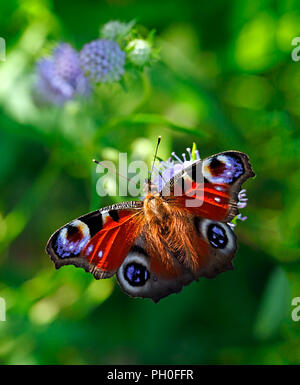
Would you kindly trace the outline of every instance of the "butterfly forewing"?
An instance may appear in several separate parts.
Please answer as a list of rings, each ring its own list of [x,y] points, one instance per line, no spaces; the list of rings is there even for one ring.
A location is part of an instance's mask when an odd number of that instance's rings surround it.
[[[247,155],[241,152],[235,151],[228,151],[211,156],[203,160],[200,160],[185,168],[178,173],[166,184],[162,190],[162,195],[167,198],[170,197],[170,204],[180,205],[191,212],[205,218],[227,222],[234,218],[238,213],[237,203],[238,199],[238,194],[244,181],[255,175],[253,171]],[[176,195],[176,191],[180,191],[181,188],[183,193]]]
[[[73,264],[77,267],[81,267],[90,272],[97,278],[106,278],[113,275],[124,259],[134,240],[133,234],[138,233],[139,229],[137,217],[142,205],[141,201],[132,201],[106,207],[83,216],[67,224],[55,232],[50,239],[47,245],[46,250],[55,264],[56,268],[60,268],[61,266]]]

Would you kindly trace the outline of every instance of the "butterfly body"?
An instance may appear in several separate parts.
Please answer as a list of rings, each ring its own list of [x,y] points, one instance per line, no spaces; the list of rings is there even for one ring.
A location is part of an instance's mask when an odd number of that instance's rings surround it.
[[[46,248],[57,268],[69,264],[84,268],[88,272],[92,273],[96,279],[109,277],[115,274],[122,289],[131,296],[149,298],[156,302],[169,294],[178,292],[186,285],[202,276],[211,278],[222,272],[233,268],[232,261],[237,248],[236,237],[229,222],[238,214],[238,195],[241,189],[241,183],[254,174],[246,154],[235,151],[228,151],[203,160],[194,161],[182,166],[181,170],[165,180],[162,188],[148,181],[146,187],[149,191],[142,201],[133,201],[112,205],[81,217],[57,230],[50,239]],[[197,168],[204,183],[199,183],[194,176]]]

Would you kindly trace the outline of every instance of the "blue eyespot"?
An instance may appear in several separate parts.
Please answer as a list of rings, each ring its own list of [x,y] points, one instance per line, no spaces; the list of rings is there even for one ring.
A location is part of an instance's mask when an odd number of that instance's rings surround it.
[[[136,263],[132,262],[134,263],[130,263],[125,267],[124,274],[125,278],[131,286],[143,286],[150,277],[150,274],[146,267],[141,264]]]
[[[86,224],[79,220],[75,220],[60,230],[57,235],[56,241],[54,245],[54,249],[56,253],[59,258],[77,257],[90,239],[90,235],[88,227]],[[92,252],[92,250],[88,250],[88,252]]]
[[[240,157],[232,152],[228,152],[224,154],[217,155],[204,161],[204,177],[213,183],[223,183],[232,184],[245,173],[244,165]]]
[[[228,243],[228,238],[226,234],[226,231],[220,225],[216,224],[212,224],[208,226],[207,232],[207,236],[210,243],[214,248],[218,248],[221,249],[225,248]]]

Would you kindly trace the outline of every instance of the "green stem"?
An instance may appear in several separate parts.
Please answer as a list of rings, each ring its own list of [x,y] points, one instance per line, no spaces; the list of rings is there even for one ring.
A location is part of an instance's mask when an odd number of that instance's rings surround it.
[[[136,106],[132,112],[132,114],[136,113],[142,110],[145,105],[147,104],[151,97],[152,93],[152,89],[150,80],[147,72],[145,68],[142,74],[142,79],[144,91],[144,94],[142,99],[138,105]]]

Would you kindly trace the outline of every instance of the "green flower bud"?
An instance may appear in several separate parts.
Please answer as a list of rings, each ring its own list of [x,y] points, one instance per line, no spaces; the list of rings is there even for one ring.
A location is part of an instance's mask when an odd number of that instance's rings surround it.
[[[137,66],[144,66],[144,65],[149,63],[151,55],[151,46],[149,42],[145,40],[141,39],[135,39],[130,42],[127,47],[126,50],[128,53],[128,60],[133,64]]]

